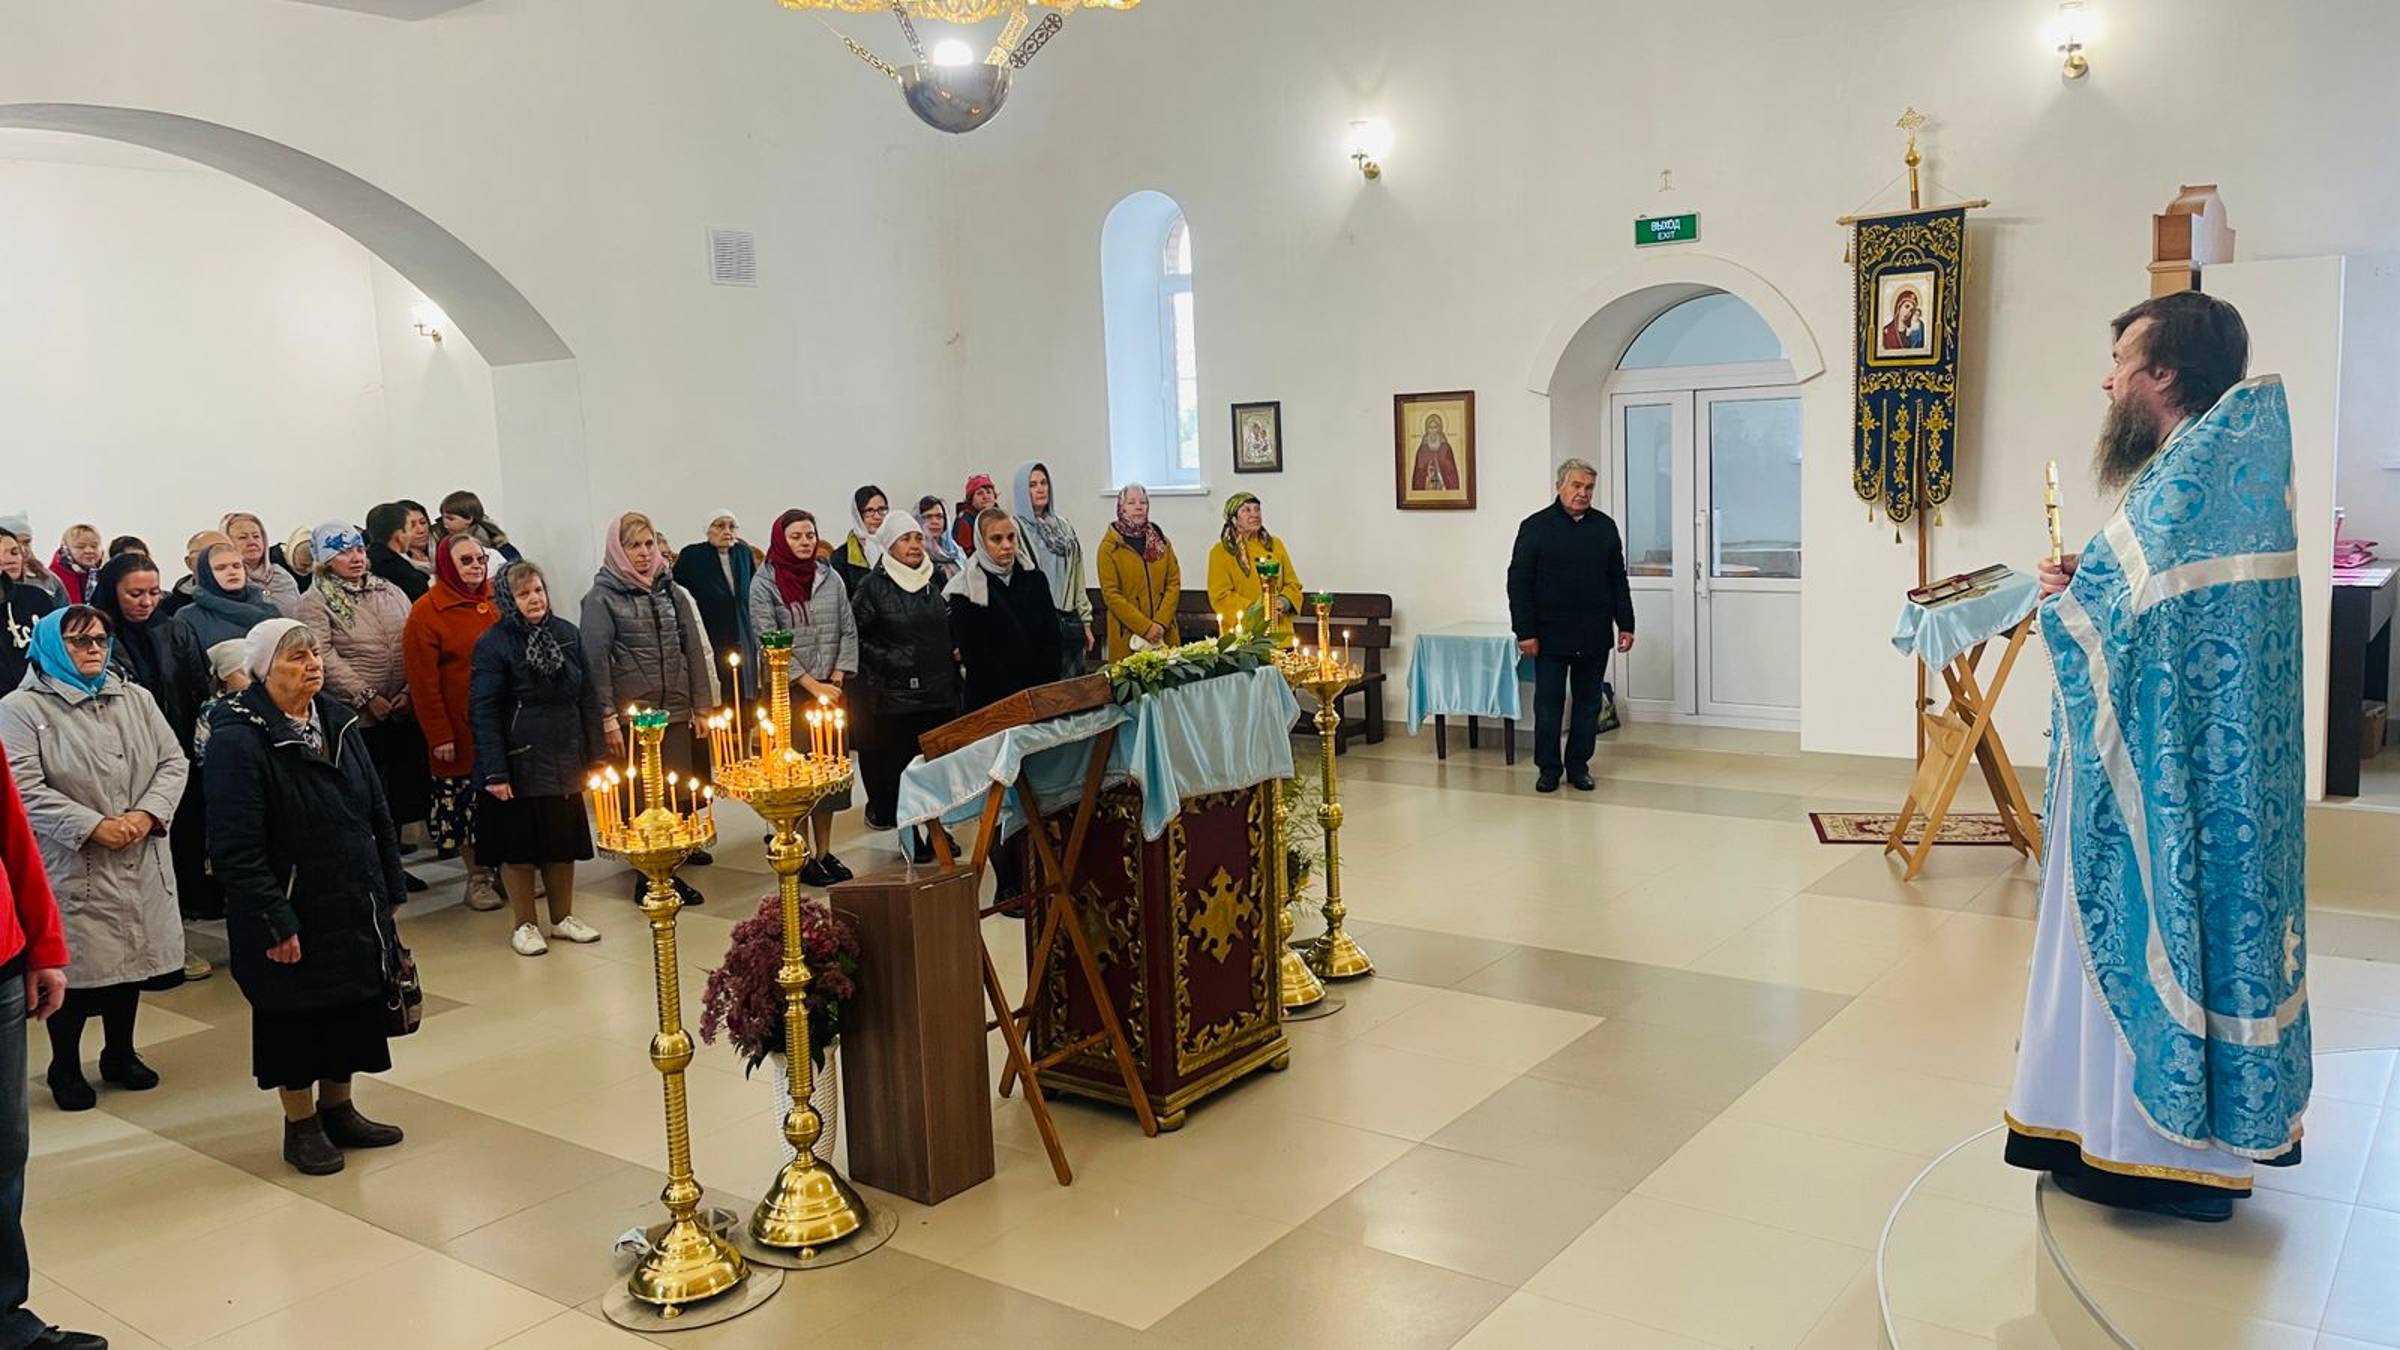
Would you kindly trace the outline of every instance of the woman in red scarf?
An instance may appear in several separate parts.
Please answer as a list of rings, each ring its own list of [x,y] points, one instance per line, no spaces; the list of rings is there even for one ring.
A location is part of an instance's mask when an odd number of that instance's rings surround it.
[[[504,904],[494,872],[477,864],[472,828],[475,817],[474,750],[468,703],[473,647],[499,617],[491,596],[488,552],[473,535],[452,535],[435,548],[435,582],[414,604],[403,630],[403,653],[411,696],[429,754],[433,790],[427,828],[437,851],[460,854],[467,872],[466,904],[473,910],[496,910]]]
[[[788,630],[792,635],[791,694],[795,708],[805,709],[822,701],[840,707],[846,682],[857,673],[859,659],[857,630],[842,576],[829,564],[820,561],[816,520],[810,512],[792,508],[777,517],[767,552],[767,565],[751,582],[748,598],[752,630],[759,634]],[[851,878],[851,872],[830,850],[833,816],[852,805],[848,792],[825,801],[810,818],[815,850],[801,873],[804,884],[826,886]]]

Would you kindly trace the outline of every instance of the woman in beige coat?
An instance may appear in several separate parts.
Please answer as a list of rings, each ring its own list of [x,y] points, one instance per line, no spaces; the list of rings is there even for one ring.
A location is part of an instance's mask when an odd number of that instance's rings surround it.
[[[59,905],[71,956],[66,1002],[48,1022],[53,1057],[46,1078],[61,1111],[90,1110],[97,1093],[81,1072],[80,1045],[84,1024],[96,1015],[105,1027],[100,1069],[102,1080],[135,1092],[154,1088],[160,1079],[135,1053],[133,1033],[141,990],[181,984],[186,951],[167,832],[186,787],[190,764],[175,733],[147,691],[109,670],[110,625],[98,610],[80,604],[43,617],[35,627],[32,669],[21,687],[0,700],[0,733]]]

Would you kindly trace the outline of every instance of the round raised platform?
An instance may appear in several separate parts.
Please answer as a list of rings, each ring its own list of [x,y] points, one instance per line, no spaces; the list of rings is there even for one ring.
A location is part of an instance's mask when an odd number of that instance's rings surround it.
[[[2258,1169],[2254,1193],[2226,1224],[2199,1224],[2105,1209],[2067,1196],[2047,1180],[2002,1164],[2000,1126],[1963,1141],[1923,1171],[1893,1210],[1876,1257],[1884,1343],[1893,1350],[1935,1350],[1988,1343],[2006,1350],[2308,1350],[2312,1347],[2400,1347],[2400,1050],[2331,1051],[2317,1056],[2317,1087],[2307,1119],[2306,1162],[2292,1169]]]

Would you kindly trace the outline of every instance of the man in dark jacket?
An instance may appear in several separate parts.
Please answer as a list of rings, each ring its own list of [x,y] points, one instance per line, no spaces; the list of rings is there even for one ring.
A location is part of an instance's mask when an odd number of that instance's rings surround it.
[[[370,571],[399,588],[412,604],[429,589],[432,577],[411,562],[407,550],[410,516],[406,505],[396,502],[377,505],[366,514],[365,527]]]
[[[1521,522],[1507,574],[1511,622],[1521,652],[1535,660],[1535,757],[1538,792],[1556,792],[1561,778],[1561,716],[1572,682],[1572,705],[1566,720],[1564,774],[1580,791],[1595,789],[1587,767],[1594,746],[1610,649],[1629,653],[1634,643],[1635,616],[1621,536],[1613,519],[1591,507],[1597,473],[1587,462],[1569,458],[1558,470],[1556,501]]]

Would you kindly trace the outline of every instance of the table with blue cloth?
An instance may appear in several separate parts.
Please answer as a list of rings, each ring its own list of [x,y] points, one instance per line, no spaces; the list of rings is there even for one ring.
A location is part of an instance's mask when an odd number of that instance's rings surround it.
[[[1885,854],[1900,853],[1906,862],[1905,878],[1914,879],[1927,860],[1969,767],[1980,766],[2010,844],[2028,857],[2040,856],[2042,829],[1993,721],[1999,699],[2041,604],[2037,577],[2012,568],[1956,598],[1927,603],[1905,599],[1892,636],[1893,646],[1939,675],[1949,692],[1949,702],[1938,714],[1929,705],[1919,709],[1925,749],[1907,795],[1886,838]],[[2005,637],[2001,658],[1987,685],[1977,675],[1989,642]],[[1922,818],[1921,836],[1912,844],[1909,827]]]
[[[1024,1007],[1007,1007],[987,957],[986,982],[1012,1061],[1004,1085],[1019,1077],[1061,1184],[1072,1176],[1040,1098],[1045,1087],[1133,1108],[1146,1127],[1174,1130],[1190,1105],[1256,1070],[1287,1067],[1273,869],[1283,852],[1271,788],[1294,773],[1289,734],[1300,706],[1278,670],[1267,668],[1203,680],[1119,704],[1005,728],[931,761],[920,757],[903,772],[895,814],[901,824],[980,825],[972,864],[992,863],[1024,890],[986,911],[1023,916],[1029,978]]]
[[[1469,749],[1479,746],[1479,717],[1502,720],[1507,764],[1516,761],[1515,729],[1522,712],[1519,650],[1514,632],[1507,623],[1469,621],[1415,636],[1408,679],[1406,721],[1412,736],[1429,716],[1434,721],[1437,758],[1446,760],[1447,716],[1466,716]]]

